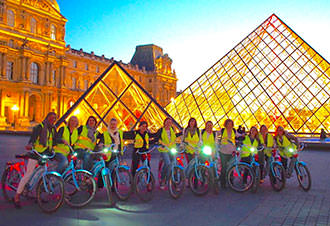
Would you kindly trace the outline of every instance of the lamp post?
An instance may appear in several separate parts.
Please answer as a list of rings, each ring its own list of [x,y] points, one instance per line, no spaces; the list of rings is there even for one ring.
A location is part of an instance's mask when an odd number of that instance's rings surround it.
[[[14,130],[16,130],[16,112],[20,111],[19,110],[19,108],[16,104],[12,106],[11,110],[13,111],[14,115]]]

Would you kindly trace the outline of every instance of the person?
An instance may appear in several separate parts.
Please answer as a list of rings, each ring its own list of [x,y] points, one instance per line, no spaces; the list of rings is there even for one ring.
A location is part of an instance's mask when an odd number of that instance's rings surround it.
[[[166,146],[164,147],[159,147],[158,150],[160,153],[160,159],[162,159],[164,165],[161,172],[160,185],[160,189],[164,190],[165,186],[165,178],[169,175],[170,169],[169,167],[171,163],[171,157],[168,151],[172,148],[176,148],[176,138],[182,134],[180,133],[175,133],[175,131],[172,126],[172,119],[168,117],[164,120],[163,127],[159,129],[156,133],[157,140],[158,140],[161,145]]]
[[[56,130],[55,132],[54,124],[56,120],[56,113],[52,112],[49,112],[43,122],[33,128],[32,134],[26,148],[28,150],[34,149],[38,152],[46,155],[50,155],[54,144],[55,136]],[[23,177],[20,181],[13,201],[16,208],[21,208],[20,200],[20,196],[24,190],[25,186],[31,177],[38,162],[38,157],[32,153],[28,153],[30,157],[28,161],[26,171]]]
[[[322,127],[320,135],[320,140],[325,140],[327,136],[327,135],[324,129]]]
[[[275,136],[276,144],[279,147],[280,151],[281,161],[284,168],[287,169],[287,165],[288,159],[292,157],[295,151],[300,150],[296,148],[299,147],[299,143],[298,139],[294,136],[290,134],[286,131],[284,129],[282,126],[278,126],[276,130]],[[290,147],[293,148],[294,152],[291,152],[289,151]]]
[[[154,141],[155,140],[149,141],[157,136],[155,135],[157,134],[148,132],[148,125],[146,121],[140,121],[138,130],[134,131],[128,131],[124,133],[124,139],[130,139],[134,140],[134,149],[132,153],[132,174],[134,178],[140,160],[143,160],[144,156],[142,158],[141,156],[138,152],[146,152],[148,151],[150,146]],[[150,162],[151,156],[148,152],[147,157],[149,166],[150,166]]]
[[[224,123],[224,128],[221,129],[220,135],[221,145],[220,149],[221,169],[220,179],[221,185],[222,188],[226,188],[227,180],[226,182],[226,177],[228,165],[232,158],[232,153],[236,150],[235,145],[235,138],[236,132],[234,128],[234,122],[230,119],[226,119]]]
[[[205,125],[205,127],[201,132],[201,142],[203,146],[203,147],[207,146],[211,148],[212,150],[212,158],[214,158],[216,152],[217,144],[217,132],[213,130],[213,122],[211,121],[207,121]]]
[[[189,165],[189,163],[194,157],[196,149],[199,146],[200,142],[200,132],[198,127],[197,126],[197,122],[195,118],[190,118],[188,122],[188,126],[184,129],[183,134],[182,143],[186,143],[188,145],[185,145],[186,153],[185,152],[186,156],[187,162]]]
[[[245,132],[243,130],[242,125],[240,125],[237,130],[236,135],[236,136],[239,140],[241,137],[245,137]]]
[[[263,183],[264,181],[264,166],[265,160],[268,161],[272,154],[271,152],[273,151],[270,149],[274,147],[274,140],[273,136],[269,133],[268,134],[268,129],[266,125],[262,125],[260,128],[259,139],[261,145],[264,145],[265,149],[262,151],[258,152],[259,156],[259,161],[261,173],[261,178],[260,182]]]
[[[78,129],[77,131],[78,123],[78,118],[75,116],[71,116],[68,121],[67,125],[60,128],[56,134],[56,145],[54,148],[55,153],[56,151],[56,155],[60,155],[64,160],[63,161],[63,168],[61,169],[65,169],[65,167],[68,164],[67,157],[70,153],[70,148],[67,146],[73,146],[76,142],[78,139]]]
[[[97,119],[93,116],[89,116],[89,117],[86,122],[86,125],[83,125],[78,128],[78,139],[75,144],[74,148],[76,151],[78,155],[77,157],[82,160],[83,160],[83,168],[89,171],[92,167],[92,160],[91,156],[90,151],[94,151],[95,149],[100,147],[103,143],[99,142],[102,138],[103,137],[101,133],[97,131]]]
[[[241,155],[241,162],[244,162],[250,164],[251,162],[251,158],[252,154],[251,152],[251,148],[254,148],[256,151],[260,143],[258,136],[258,131],[256,127],[254,126],[252,126],[250,130],[248,135],[246,135],[242,143],[243,143]],[[246,183],[247,181],[247,174],[245,171],[243,177],[243,182]]]

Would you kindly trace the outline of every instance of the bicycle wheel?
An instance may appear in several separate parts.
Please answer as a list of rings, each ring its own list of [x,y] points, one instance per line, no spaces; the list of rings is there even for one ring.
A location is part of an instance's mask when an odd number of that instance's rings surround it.
[[[3,171],[1,182],[1,186],[4,199],[10,202],[14,197],[16,193],[18,186],[19,183],[23,175],[21,175],[21,173],[14,168],[7,167],[4,172]]]
[[[56,175],[52,174],[47,174],[39,180],[36,190],[37,197],[37,201],[38,205],[43,212],[50,213],[57,211],[58,209],[62,204],[64,200],[64,183],[62,178]]]
[[[252,184],[251,191],[254,193],[256,193],[260,184],[261,176],[261,171],[259,166],[255,166],[253,167],[254,177],[255,175],[254,179],[253,186]]]
[[[81,208],[87,205],[91,202],[95,195],[96,191],[96,183],[92,175],[89,174],[83,171],[82,171],[77,170],[74,174],[70,173],[64,180],[65,184],[65,201],[70,207],[77,208]],[[75,182],[75,180],[78,186],[77,188]]]
[[[132,184],[133,178],[132,180],[132,175],[129,170],[130,169],[122,168],[115,168],[117,169],[113,170],[112,175],[114,185],[114,189],[115,193],[119,200],[125,201],[126,200],[129,198],[132,192]]]
[[[136,193],[141,200],[145,202],[150,201],[153,197],[153,193],[155,182],[154,176],[153,175],[151,171],[146,168],[144,168],[140,170],[135,174],[134,181],[135,189]],[[147,172],[149,171],[150,173]]]
[[[216,175],[214,171],[218,169],[214,168],[213,167],[212,176],[212,182],[214,191],[214,195],[215,193],[216,195],[220,193],[220,185],[221,187],[220,181],[220,177],[216,177]],[[218,175],[220,175],[219,172]]]
[[[236,166],[236,164],[230,167],[228,171],[227,172],[227,178],[228,184],[230,188],[237,192],[244,192],[249,190],[252,186],[254,182],[254,174],[252,168],[244,164],[238,163]]]
[[[107,174],[102,177],[104,181],[103,180],[104,186],[106,189],[106,191],[108,199],[109,202],[111,207],[114,206],[115,203],[114,200],[112,193],[111,186],[111,181],[110,174]]]
[[[199,196],[206,195],[208,192],[211,186],[212,182],[212,173],[210,173],[210,169],[203,165],[198,165],[196,170],[195,167],[192,168],[189,175],[189,185],[191,190],[194,194]]]
[[[286,180],[284,167],[278,163],[277,162],[273,162],[273,163],[271,166],[270,173],[269,171],[269,176],[272,188],[276,191],[281,191],[285,186]]]
[[[301,163],[299,162],[296,167],[296,173],[299,184],[301,188],[305,191],[309,191],[311,187],[311,178],[310,173],[307,167]]]
[[[169,193],[172,198],[177,199],[181,196],[185,188],[185,177],[184,172],[180,167],[176,166],[174,166],[170,173],[168,184],[168,189]]]

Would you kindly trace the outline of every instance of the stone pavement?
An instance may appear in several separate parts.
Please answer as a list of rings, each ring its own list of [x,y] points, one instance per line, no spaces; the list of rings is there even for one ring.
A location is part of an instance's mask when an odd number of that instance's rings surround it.
[[[16,210],[11,203],[6,203],[0,195],[0,225],[8,226],[21,225],[99,225],[105,226],[110,225],[118,226],[135,225],[187,225],[191,226],[198,225],[303,225],[330,225],[330,185],[329,181],[330,165],[330,152],[310,150],[301,153],[301,159],[307,162],[312,176],[312,188],[308,193],[299,189],[296,177],[291,178],[287,183],[286,188],[279,193],[272,191],[268,178],[255,195],[251,192],[243,193],[236,193],[228,189],[220,191],[219,195],[215,195],[211,192],[203,197],[195,197],[188,188],[179,200],[172,200],[166,191],[161,191],[157,188],[154,198],[150,203],[143,203],[134,195],[126,202],[118,202],[115,208],[108,208],[105,201],[106,197],[104,191],[98,192],[93,202],[83,210],[72,209],[65,205],[56,213],[48,215],[41,212],[33,201],[23,201],[23,210]],[[0,138],[0,173],[2,174],[5,162],[13,159],[14,154],[21,152],[28,138],[3,135]],[[154,154],[152,160],[153,173],[156,173],[156,168],[158,155]]]

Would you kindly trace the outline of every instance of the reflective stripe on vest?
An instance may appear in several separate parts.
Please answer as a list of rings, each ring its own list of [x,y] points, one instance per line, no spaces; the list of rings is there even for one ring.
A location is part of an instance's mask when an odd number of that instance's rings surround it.
[[[40,143],[40,134],[37,138],[34,144],[33,145],[35,150],[39,152],[40,153],[41,153],[48,149],[49,148],[51,149],[53,145],[53,135],[55,134],[54,129],[55,128],[52,128],[52,132],[50,134],[48,130],[47,131],[47,141],[46,146],[45,146],[41,144]],[[43,123],[40,123],[41,128],[45,128],[44,127]]]
[[[188,143],[189,145],[193,146],[191,147],[190,146],[186,146],[186,152],[190,154],[194,154],[195,152],[194,148],[191,148],[194,147],[197,147],[198,146],[199,140],[199,133],[198,135],[199,131],[197,129],[192,137],[190,134],[190,132],[187,132],[187,136],[184,139],[184,141]]]
[[[169,148],[172,148],[176,146],[176,135],[173,129],[170,126],[170,140],[169,140],[167,131],[163,127],[162,130],[161,136],[159,141],[160,143],[161,144]],[[159,149],[158,147],[159,152],[168,152],[168,149],[160,147]]]
[[[235,131],[233,130],[232,129],[231,136],[229,139],[228,136],[227,130],[225,127],[222,135],[221,143],[222,145],[226,145],[229,144],[228,140],[229,140],[233,143],[231,144],[235,144]]]
[[[215,138],[213,130],[209,136],[207,136],[207,132],[205,130],[202,135],[202,141],[204,146],[208,146],[212,148],[212,151],[214,151],[216,146]]]
[[[247,146],[243,146],[242,149],[241,157],[247,157],[251,155],[251,152],[249,147],[253,147],[256,148],[258,147],[258,143],[257,139],[254,139],[253,144],[251,144],[251,140],[249,136],[247,135],[243,141],[243,144]]]
[[[66,141],[68,144],[73,145],[77,142],[78,138],[78,130],[75,128],[72,132],[72,134],[70,134],[70,131],[68,127],[66,126],[64,126],[62,137],[62,139]],[[70,149],[67,145],[60,143],[61,144],[57,144],[54,148],[55,152],[61,153],[66,156],[70,153]]]
[[[143,137],[138,133],[136,133],[134,143],[134,148],[142,148],[144,143]],[[147,132],[145,136],[146,145],[146,149],[149,149],[149,136]]]
[[[83,126],[83,128],[81,132],[75,145],[75,149],[85,149],[94,150],[94,149],[96,145],[97,136],[98,132],[95,132],[94,136],[95,138],[95,142],[91,142],[93,141],[88,137],[88,130],[87,126]]]

